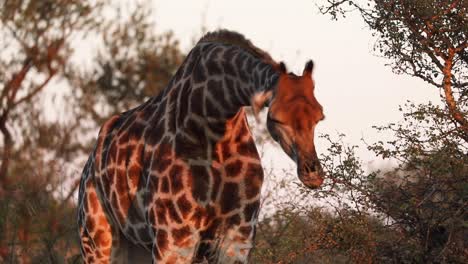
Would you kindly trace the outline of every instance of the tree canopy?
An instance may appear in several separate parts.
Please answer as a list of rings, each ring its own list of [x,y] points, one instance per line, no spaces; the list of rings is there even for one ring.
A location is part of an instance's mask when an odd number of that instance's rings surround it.
[[[112,114],[123,111],[138,104],[162,90],[184,56],[171,32],[158,32],[152,20],[151,1],[141,0],[125,6],[105,0],[91,1],[60,0],[46,1],[0,0],[0,47],[2,51],[0,57],[0,201],[0,262],[12,263],[33,261],[54,263],[72,259],[78,253],[76,233],[75,218],[75,204],[72,199],[78,184],[84,157],[88,155],[98,129],[103,119]],[[95,42],[89,51],[80,49],[81,43]],[[91,62],[84,66],[74,58],[85,56]]]
[[[443,0],[395,0],[373,1],[333,0],[328,0],[320,9],[322,13],[331,15],[335,20],[349,12],[357,11],[376,37],[374,49],[377,53],[390,60],[391,66],[394,72],[400,74],[406,74],[417,77],[442,90],[441,94],[456,128],[455,132],[468,143],[468,123],[466,116],[468,108],[468,1],[464,0],[447,1]]]

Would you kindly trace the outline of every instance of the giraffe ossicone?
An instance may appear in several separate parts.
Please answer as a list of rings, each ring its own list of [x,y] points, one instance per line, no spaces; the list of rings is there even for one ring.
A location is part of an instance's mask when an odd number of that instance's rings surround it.
[[[253,106],[255,112],[268,105],[267,128],[272,137],[297,164],[298,177],[307,187],[318,188],[323,180],[323,173],[315,150],[314,139],[315,126],[323,117],[322,107],[314,97],[313,63],[307,63],[301,77],[287,72],[285,64],[275,62],[269,54],[256,47],[241,34],[224,29],[204,35],[190,52],[167,86],[161,93],[135,108],[110,118],[101,128],[95,148],[84,168],[80,185],[78,218],[81,250],[85,263],[209,263],[246,263],[253,244],[256,223],[260,207],[260,193],[263,180],[263,168],[247,122],[244,107]]]

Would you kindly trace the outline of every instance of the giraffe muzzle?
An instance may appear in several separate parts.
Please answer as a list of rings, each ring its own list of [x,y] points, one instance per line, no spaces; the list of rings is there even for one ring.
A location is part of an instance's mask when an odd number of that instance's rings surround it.
[[[320,187],[322,184],[324,180],[324,176],[323,171],[319,162],[320,161],[317,161],[312,163],[308,163],[298,164],[298,176],[302,183],[307,187],[312,189],[316,189]]]

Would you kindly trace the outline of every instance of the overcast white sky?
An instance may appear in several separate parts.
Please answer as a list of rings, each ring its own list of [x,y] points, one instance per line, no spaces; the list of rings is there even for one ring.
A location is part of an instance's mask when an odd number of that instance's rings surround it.
[[[200,36],[202,25],[206,27],[208,31],[223,28],[235,30],[243,34],[259,47],[269,52],[275,60],[284,60],[289,68],[297,73],[301,72],[307,59],[313,59],[315,63],[316,96],[324,107],[327,119],[317,127],[318,132],[334,134],[338,131],[346,134],[348,142],[356,144],[364,137],[369,143],[378,140],[380,136],[370,126],[399,121],[401,116],[397,109],[408,100],[419,102],[426,102],[430,100],[436,103],[440,101],[437,89],[416,78],[392,73],[391,68],[384,65],[390,62],[375,55],[372,50],[374,40],[357,13],[337,22],[319,13],[317,6],[321,1],[305,0],[288,1],[248,0],[226,1],[201,0],[195,1],[169,0],[169,1],[155,0],[154,8],[156,15],[155,20],[159,31],[173,30],[183,49],[188,51],[193,43],[193,39]],[[364,160],[371,160],[370,156],[363,151]]]

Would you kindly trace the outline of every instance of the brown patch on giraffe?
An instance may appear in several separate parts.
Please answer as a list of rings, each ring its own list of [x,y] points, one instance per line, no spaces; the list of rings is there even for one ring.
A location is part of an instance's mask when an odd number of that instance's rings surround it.
[[[104,142],[107,137],[108,136],[117,120],[119,120],[120,116],[121,115],[114,115],[105,122],[102,126],[99,132],[96,145],[96,152],[95,150],[96,156],[96,168],[103,168],[100,166],[105,165],[100,163],[102,163],[100,155],[103,151],[103,148]]]
[[[165,193],[169,193],[169,180],[167,176],[165,176],[161,177],[161,179],[160,192]]]
[[[127,131],[123,131],[118,137],[118,144],[121,145],[126,145],[128,143],[129,137],[129,132]]]
[[[217,99],[217,101],[220,105],[228,107],[231,104],[226,99],[224,96],[223,84],[221,80],[217,81],[218,80],[209,80],[206,85],[206,87],[208,91],[212,96],[212,97]],[[212,113],[208,112],[207,114],[214,114]]]
[[[207,171],[206,167],[197,165],[192,165],[190,169],[191,170],[192,180],[191,186],[192,192],[192,194],[195,200],[204,201],[206,201],[208,196],[207,191],[207,190],[209,186],[210,176]]]
[[[172,194],[176,194],[183,190],[183,186],[184,188],[183,179],[183,167],[180,165],[174,164],[171,168],[169,172],[169,177],[171,185],[171,190]]]
[[[111,192],[110,202],[114,212],[117,216],[119,223],[123,224],[124,222],[125,224],[126,216],[127,215],[124,215],[123,211],[120,206],[119,203],[117,196],[115,193],[115,191]]]
[[[181,217],[176,210],[176,209],[172,201],[172,200],[167,199],[166,201],[165,199],[165,206],[167,210],[168,215],[166,216],[169,216],[171,220],[172,220],[179,224],[183,222],[182,218]]]
[[[243,163],[243,162],[239,160],[235,160],[234,162],[228,163],[225,167],[226,176],[231,177],[235,177],[239,176],[242,169]]]
[[[144,143],[141,143],[141,142],[137,144],[136,147],[132,153],[131,158],[136,164],[141,166],[141,162],[143,161],[144,148]]]
[[[222,180],[221,176],[221,172],[217,169],[212,167],[211,172],[212,170],[213,184],[211,196],[211,200],[214,201],[215,201],[221,186]]]
[[[239,119],[236,125],[237,128],[235,132],[233,133],[237,136],[234,137],[234,142],[240,142],[242,141],[242,137],[249,134],[249,129],[248,131],[247,124],[243,121],[245,120]]]
[[[172,229],[171,232],[172,236],[175,241],[175,244],[180,247],[188,246],[186,245],[191,242],[189,238],[193,235],[189,226],[186,225],[182,227],[177,229]]]
[[[200,88],[196,89],[193,89],[191,98],[190,99],[190,108],[191,112],[198,115],[199,116],[204,116],[203,105],[201,102],[203,102],[204,98],[204,89]],[[187,85],[191,85],[190,84],[187,80]]]
[[[239,207],[240,205],[239,188],[238,183],[225,183],[223,187],[223,192],[222,192],[220,204],[221,208],[221,212],[224,214],[229,212]]]
[[[189,77],[192,73],[194,68],[198,62],[200,55],[201,52],[200,47],[195,46],[187,57],[187,58],[191,59],[185,63],[187,63],[185,69],[184,74],[184,78]]]
[[[244,236],[247,237],[249,236],[252,231],[252,227],[250,226],[243,226],[239,228],[240,233]]]
[[[129,145],[128,143],[123,147],[119,148],[118,152],[117,153],[117,165],[120,166],[125,166],[128,159],[128,153]],[[115,146],[116,144],[116,142],[114,140],[111,144],[111,150],[114,144]],[[109,155],[111,155],[110,152]]]
[[[234,93],[232,94],[230,99],[234,106],[235,105],[242,105],[243,103],[243,101],[239,99],[237,95],[235,94],[237,93],[235,87],[235,82],[232,78],[228,77],[224,78],[226,89],[230,91],[234,91]]]
[[[240,216],[237,214],[236,214],[232,216],[227,219],[226,222],[228,225],[229,226],[236,226],[240,224],[241,220]]]
[[[107,248],[102,250],[102,253],[106,256],[110,256],[111,252],[111,247],[109,247]]]
[[[214,161],[221,162],[222,160],[222,155],[221,150],[218,146],[218,143],[213,150],[213,155],[212,160]]]
[[[176,123],[177,103],[178,95],[179,95],[177,87],[175,88],[177,89],[172,89],[169,94],[168,109],[170,112],[166,116],[167,122],[166,129],[166,133],[173,134],[175,134],[176,130]]]
[[[102,186],[102,190],[104,193],[103,197],[109,197],[111,194],[112,181],[111,181],[106,173],[104,173],[100,178],[101,182],[102,183],[97,186]],[[109,174],[109,175],[113,175],[115,172],[116,171],[112,171],[113,174]]]
[[[216,209],[215,207],[211,205],[208,205],[207,204],[206,209],[205,226],[209,224],[209,221],[212,221],[210,220],[216,217]]]
[[[176,203],[179,210],[182,214],[182,217],[185,219],[190,215],[192,207],[192,205],[188,200],[185,195],[183,195],[178,199]]]
[[[222,70],[218,63],[214,60],[208,60],[206,63],[206,67],[210,75],[217,75],[222,73]]]
[[[198,83],[206,81],[207,77],[207,75],[205,71],[204,66],[203,68],[200,64],[196,66],[193,71],[192,78],[195,83]]]
[[[263,183],[263,168],[258,164],[248,163],[247,165],[246,174],[244,180],[244,185],[246,197],[248,199],[250,199],[256,196],[260,193],[261,187]]]
[[[144,123],[137,119],[129,129],[128,131],[129,135],[129,141],[139,141],[146,127]]]
[[[98,223],[98,225],[103,227],[108,226],[109,226],[108,220],[107,219],[105,215],[101,215],[99,218]]]
[[[221,109],[216,106],[213,102],[213,99],[210,99],[210,97],[205,97],[205,103],[206,111],[206,115],[212,118],[219,118],[222,110],[223,110],[221,107]]]
[[[148,121],[150,120],[152,116],[156,109],[155,108],[155,107],[150,104],[147,103],[145,106],[145,108],[137,112],[136,111],[137,116],[143,120]]]
[[[252,138],[250,137],[247,142],[242,142],[237,145],[237,151],[240,155],[256,159],[260,158],[259,157],[255,144]]]
[[[128,186],[127,182],[126,171],[125,170],[120,168],[116,168],[115,171],[115,172],[112,177],[112,180],[115,184],[116,189],[119,194],[127,194]]]
[[[158,198],[155,203],[154,207],[150,210],[153,210],[153,213],[155,216],[155,223],[153,224],[162,225],[167,225],[166,215],[165,204],[162,199]],[[153,208],[156,208],[156,211],[154,211]]]
[[[222,121],[210,120],[208,126],[209,124],[209,128],[217,137],[221,137],[225,134],[226,130],[226,126],[224,121]]]
[[[232,156],[233,149],[232,151],[231,146],[232,143],[228,141],[224,141],[221,143],[222,159],[223,161],[226,160]]]
[[[246,205],[245,204],[244,211],[244,215],[245,221],[250,222],[255,215],[258,211],[259,207],[259,201],[255,201],[255,202],[250,203]]]
[[[102,156],[102,166],[104,166],[100,169],[105,170],[105,168],[108,164],[112,164],[117,162],[117,152],[118,148],[116,142],[114,141],[112,142],[111,142],[109,147],[107,153],[103,152],[102,154],[107,154]],[[104,160],[107,158],[109,160]]]
[[[192,88],[191,87],[188,81],[186,84],[182,86],[182,88],[180,92],[181,94],[180,98],[178,115],[177,120],[177,125],[182,128],[185,119],[187,116],[189,104],[190,97],[189,97],[192,92],[190,88]]]
[[[131,127],[136,119],[136,115],[131,114],[134,112],[131,110],[128,111],[123,113],[122,112],[120,120],[118,120],[122,122],[121,127],[119,127],[119,131],[124,131]]]
[[[171,253],[167,259],[166,262],[168,264],[178,264],[179,255],[175,253]]]
[[[206,217],[206,210],[205,210],[201,207],[197,206],[194,210],[194,211],[190,219],[190,220],[195,228],[200,229],[202,226],[203,219]]]
[[[127,219],[128,211],[129,213],[130,203],[130,197],[127,196],[129,195],[121,195],[119,200],[120,204],[120,210],[119,210],[123,216],[124,219]]]
[[[155,206],[154,206],[150,208],[148,214],[148,220],[151,225],[151,226],[155,226],[157,223],[157,214],[155,210]]]
[[[150,176],[149,183],[148,188],[149,186],[149,192],[152,193],[157,193],[159,184],[159,179],[157,175],[151,174]]]
[[[87,216],[86,219],[86,226],[88,229],[89,230],[94,230],[96,226],[95,223],[94,218],[90,216]]]
[[[176,135],[176,139],[175,154],[180,158],[191,158],[196,157],[200,159],[206,159],[208,158],[206,150],[207,146],[207,140],[206,136],[205,129],[201,123],[189,117],[186,121],[186,131],[192,138],[196,138],[197,142],[193,142],[192,140],[185,137],[181,135]]]
[[[208,241],[204,241],[202,240],[199,244],[194,262],[195,263],[203,263],[203,262],[208,260],[208,263],[215,262],[213,261],[210,262],[210,258],[212,255],[210,251],[212,250],[212,244]]]
[[[157,145],[154,155],[154,160],[158,162],[153,162],[152,166],[152,170],[155,170],[160,173],[164,172],[172,163],[171,151],[171,147],[167,144],[162,144],[158,146]]]
[[[88,209],[88,211],[92,211],[93,214],[96,214],[99,208],[99,201],[97,196],[95,192],[93,190],[92,192],[88,192],[87,196],[86,203],[91,210]],[[91,186],[91,184],[86,184],[89,186]]]
[[[138,187],[140,179],[141,173],[142,173],[140,165],[136,164],[132,164],[128,170],[128,182],[130,189],[130,190],[134,188],[136,189]],[[132,195],[134,194],[133,192]]]
[[[158,248],[159,252],[163,252],[167,250],[168,248],[169,243],[168,239],[168,235],[166,231],[162,229],[158,229],[156,232],[156,236],[157,250]]]
[[[221,225],[221,220],[219,219],[213,219],[209,224],[206,229],[205,229],[201,232],[200,233],[201,238],[204,240],[211,240],[215,238],[219,229],[219,228]]]
[[[165,123],[163,119],[159,119],[154,121],[154,123],[152,123],[151,127],[148,128],[148,133],[145,134],[146,139],[145,140],[147,144],[153,146],[157,145],[160,141],[165,131],[164,124]],[[164,108],[164,106],[160,106],[158,109]]]
[[[93,238],[94,242],[95,243],[97,247],[107,247],[111,245],[112,239],[110,232],[105,230],[99,229],[95,232],[95,234]]]

